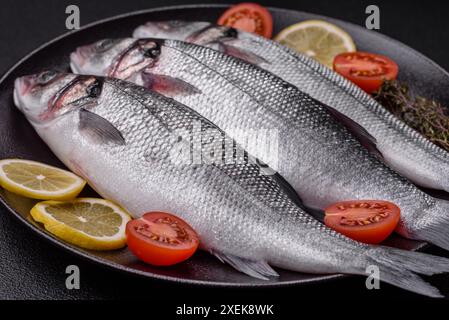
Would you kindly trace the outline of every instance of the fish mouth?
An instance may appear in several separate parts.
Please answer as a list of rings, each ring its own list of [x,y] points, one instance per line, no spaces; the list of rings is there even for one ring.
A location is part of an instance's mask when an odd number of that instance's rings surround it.
[[[31,78],[31,76],[24,76],[16,79],[14,83],[13,98],[14,103],[17,108],[22,111],[23,111],[23,107],[22,98],[24,96],[31,90],[33,86],[33,82]]]
[[[154,33],[146,29],[149,29],[145,26],[139,26],[138,29],[137,27],[133,33],[133,37],[136,38],[145,38],[154,34]]]
[[[29,117],[29,109],[27,108],[26,97],[34,85],[33,76],[24,76],[22,77],[16,78],[14,83],[13,98],[14,104],[18,110],[19,110],[26,116],[29,121],[34,123],[33,119]]]
[[[31,76],[22,76],[24,77],[20,77],[15,80],[14,89],[15,95],[26,95],[32,88],[34,83],[33,78],[35,77]]]
[[[78,55],[73,52],[70,55],[70,67],[72,71],[72,72],[77,73],[81,73],[81,68],[80,70],[79,65],[80,59],[79,61]]]
[[[88,60],[89,56],[91,52],[90,48],[87,46],[80,46],[82,47],[78,47],[75,51],[70,54],[70,65],[72,69],[74,72],[78,73]]]
[[[17,108],[21,109],[20,99],[19,98],[18,94],[18,90],[15,86],[13,93],[13,99],[14,103]]]

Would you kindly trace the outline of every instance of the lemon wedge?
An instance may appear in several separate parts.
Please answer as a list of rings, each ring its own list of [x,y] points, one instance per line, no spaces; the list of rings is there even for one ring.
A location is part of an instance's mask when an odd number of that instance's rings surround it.
[[[345,52],[352,52],[356,51],[356,47],[350,35],[346,32],[337,26],[322,20],[308,20],[290,26],[281,31],[274,39],[280,43],[310,57],[315,59],[327,67],[332,68],[334,57],[339,54]]]
[[[65,241],[83,248],[94,250],[110,250],[122,248],[126,245],[126,240],[125,229],[127,222],[131,220],[129,214],[119,206],[108,200],[93,198],[81,198],[71,201],[46,201],[38,203],[32,208],[30,213],[34,220],[43,224],[46,230]]]
[[[69,200],[74,198],[79,194],[86,184],[84,180],[72,173],[55,167],[33,161],[17,159],[0,160],[0,185],[5,189],[9,191],[23,196],[29,198],[45,200]]]

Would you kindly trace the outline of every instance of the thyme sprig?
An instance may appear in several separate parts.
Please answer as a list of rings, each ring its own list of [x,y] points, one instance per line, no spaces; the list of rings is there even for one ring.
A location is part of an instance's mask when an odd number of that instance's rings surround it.
[[[445,108],[439,102],[419,96],[414,97],[410,94],[408,86],[404,83],[403,84],[395,80],[391,81],[385,81],[379,90],[373,96],[380,104],[410,126],[421,133],[431,141],[449,152],[449,117]]]

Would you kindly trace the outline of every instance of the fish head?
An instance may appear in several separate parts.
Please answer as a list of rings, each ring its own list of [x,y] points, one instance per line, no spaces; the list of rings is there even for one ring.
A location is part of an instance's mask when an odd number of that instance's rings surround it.
[[[158,38],[184,41],[200,45],[205,45],[209,46],[217,43],[224,39],[231,39],[239,37],[236,29],[226,26],[217,25],[206,22],[195,22],[175,20],[171,20],[169,21],[164,21],[148,22],[145,24],[138,27],[133,33],[133,37],[138,38]]]
[[[212,24],[208,22],[196,22],[177,20],[169,20],[167,21],[151,21],[144,24],[135,29],[133,33],[133,38],[156,38],[177,40],[186,41],[190,36],[203,30],[204,29],[209,27]]]
[[[131,38],[125,38],[121,39],[103,39],[91,44],[78,47],[70,56],[70,64],[73,72],[78,73],[97,75],[102,75],[106,74],[111,65],[135,40]]]
[[[37,74],[20,77],[15,80],[14,95],[14,102],[18,109],[22,111],[31,123],[36,124],[44,124],[52,122],[55,119],[82,108],[91,108],[97,104],[102,92],[103,79],[99,77],[79,75],[49,71],[45,71]]]
[[[144,39],[124,38],[125,39],[102,40],[93,44],[77,48],[77,50],[71,54],[71,68],[75,73],[107,76],[127,80],[131,80],[130,78],[145,69],[155,65],[161,53],[161,46],[162,40],[154,39]]]

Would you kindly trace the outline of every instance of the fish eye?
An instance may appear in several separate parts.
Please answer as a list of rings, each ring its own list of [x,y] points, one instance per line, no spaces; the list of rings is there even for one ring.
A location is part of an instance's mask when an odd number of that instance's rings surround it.
[[[101,93],[101,88],[102,90],[101,82],[98,80],[96,80],[87,86],[85,90],[87,95],[92,98],[98,97]]]
[[[56,72],[52,71],[46,71],[41,73],[40,73],[36,79],[37,84],[44,85],[51,81],[57,74]]]
[[[143,51],[143,55],[148,58],[155,58],[160,55],[160,50],[158,49],[147,49]]]
[[[142,48],[142,52],[144,57],[155,59],[156,58],[160,55],[161,51],[160,47],[159,45],[155,43],[151,43],[152,46],[150,47],[146,47]]]
[[[232,38],[236,38],[238,35],[237,30],[233,28],[229,28],[225,31],[224,35],[227,37]]]
[[[114,40],[112,39],[104,39],[106,40],[99,41],[96,46],[97,50],[101,51],[105,51],[111,48],[114,43]]]

